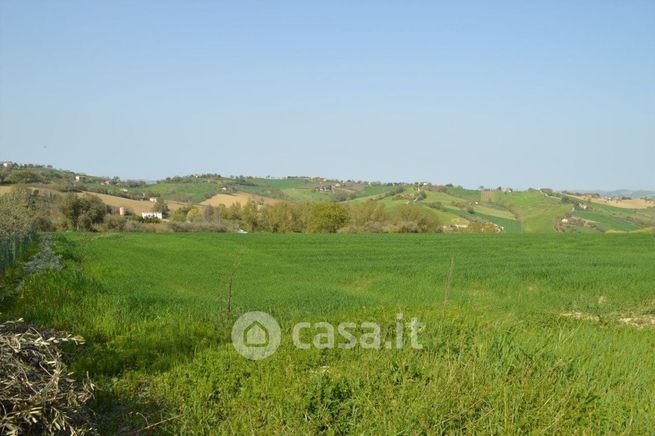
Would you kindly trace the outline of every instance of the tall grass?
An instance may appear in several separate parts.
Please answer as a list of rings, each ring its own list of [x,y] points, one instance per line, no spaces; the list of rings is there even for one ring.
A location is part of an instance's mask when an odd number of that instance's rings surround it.
[[[655,316],[655,237],[651,235],[436,235],[102,234],[81,245],[76,234],[59,240],[58,249],[68,260],[64,271],[35,274],[23,283],[21,296],[11,302],[7,315],[83,335],[89,343],[72,364],[77,373],[89,372],[100,388],[95,405],[105,432],[143,428],[145,415],[155,431],[178,433],[248,432],[303,433],[427,433],[455,432],[514,433],[647,433],[655,427],[655,361],[655,329],[625,324],[621,319]],[[290,341],[291,328],[297,321],[379,322],[385,339],[392,337],[396,313],[401,312],[406,320],[415,317],[425,324],[419,336],[424,349],[376,350],[297,350]],[[280,349],[266,361],[251,362],[236,354],[229,341],[233,319],[250,310],[264,310],[276,317],[284,332]]]

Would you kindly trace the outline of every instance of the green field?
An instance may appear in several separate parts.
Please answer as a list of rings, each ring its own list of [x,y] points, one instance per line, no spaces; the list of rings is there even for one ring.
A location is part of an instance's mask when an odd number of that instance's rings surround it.
[[[598,223],[602,229],[614,229],[624,231],[629,231],[638,230],[638,226],[630,222],[615,216],[602,214],[597,212],[580,210],[575,212],[575,215],[588,220]]]
[[[164,419],[154,430],[164,433],[429,433],[454,432],[515,433],[615,433],[646,434],[655,427],[655,329],[633,325],[650,321],[655,313],[655,237],[651,235],[525,235],[427,234],[419,235],[125,234],[61,234],[56,248],[68,258],[65,271],[41,273],[27,278],[21,287],[22,297],[3,300],[2,318],[16,318],[86,336],[87,342],[71,364],[78,374],[88,372],[99,388],[93,406],[103,433],[134,430]],[[372,322],[381,323],[383,339],[392,339],[397,312],[426,324],[418,336],[424,349],[296,349],[288,336],[297,321]],[[230,343],[231,325],[240,314],[254,309],[275,315],[284,333],[279,351],[264,361],[249,361],[237,354]],[[234,277],[230,314],[227,305],[230,277]]]
[[[142,190],[159,194],[166,200],[171,200],[185,202],[198,203],[220,192],[220,188],[218,184],[209,182],[187,183],[174,183],[161,182],[153,184],[145,185]]]

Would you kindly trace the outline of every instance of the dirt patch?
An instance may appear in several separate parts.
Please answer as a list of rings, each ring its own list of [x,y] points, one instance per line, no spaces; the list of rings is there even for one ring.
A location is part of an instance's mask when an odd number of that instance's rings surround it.
[[[565,312],[560,314],[561,316],[575,319],[586,320],[595,321],[599,321],[599,317],[591,314],[578,311],[573,311],[571,312]]]
[[[618,314],[608,314],[607,316],[603,315],[603,321],[609,321],[618,323],[638,328],[642,328],[646,327],[655,328],[655,315],[635,315],[627,316],[624,314]],[[573,311],[569,312],[564,312],[560,314],[560,316],[570,318],[589,321],[600,322],[601,318],[600,316],[578,311]]]
[[[641,316],[622,318],[620,320],[621,323],[639,328],[648,327],[655,328],[655,316],[651,315],[645,315]]]
[[[594,203],[607,205],[620,208],[633,209],[644,209],[648,208],[655,207],[655,201],[651,200],[641,199],[609,199],[586,196],[584,197],[574,197],[582,200]]]
[[[142,201],[124,198],[115,196],[86,191],[83,193],[86,194],[93,195],[98,197],[106,204],[115,208],[124,207],[139,215],[144,212],[152,211],[154,207],[154,203],[147,201]]]
[[[228,207],[236,203],[240,203],[242,206],[252,201],[259,204],[274,204],[280,201],[242,192],[239,192],[234,194],[217,194],[210,198],[200,203],[200,205],[211,206],[217,206],[221,204]]]

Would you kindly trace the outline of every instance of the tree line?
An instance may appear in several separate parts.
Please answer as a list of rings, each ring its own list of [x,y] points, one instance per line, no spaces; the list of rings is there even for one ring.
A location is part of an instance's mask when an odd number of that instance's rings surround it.
[[[401,204],[390,210],[381,203],[370,200],[348,204],[333,202],[290,202],[280,201],[272,204],[236,203],[230,206],[187,206],[171,211],[162,199],[153,205],[153,210],[162,212],[166,219],[162,221],[151,218],[146,219],[134,215],[120,216],[117,209],[106,205],[97,196],[90,194],[41,194],[36,190],[18,187],[0,197],[0,235],[23,233],[31,230],[54,231],[233,231],[288,233],[370,232],[383,233],[437,232],[441,230],[441,224],[435,214],[415,204]]]
[[[364,232],[387,233],[432,232],[441,231],[441,224],[434,214],[414,204],[402,204],[389,211],[384,204],[372,201],[363,201],[357,203],[347,204],[332,202],[279,202],[261,205],[251,202],[245,204],[235,203],[228,207],[223,205],[215,206],[208,206],[201,208],[193,206],[178,209],[170,214],[170,221],[177,222],[214,224],[237,223],[241,229],[252,232],[260,231],[279,233],[307,233]]]

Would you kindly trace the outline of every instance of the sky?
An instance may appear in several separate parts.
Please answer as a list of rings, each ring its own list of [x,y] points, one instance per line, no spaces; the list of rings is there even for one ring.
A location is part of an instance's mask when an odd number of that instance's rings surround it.
[[[208,172],[229,175],[277,176],[302,175],[376,181],[424,181],[476,186],[549,187],[556,189],[655,189],[655,1],[597,1],[304,1],[62,1],[0,0],[0,159],[45,164],[96,175],[153,180],[169,176]]]

